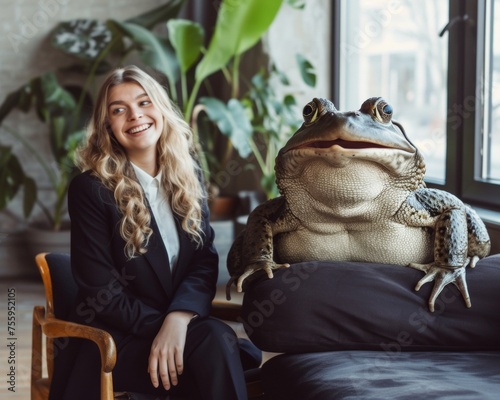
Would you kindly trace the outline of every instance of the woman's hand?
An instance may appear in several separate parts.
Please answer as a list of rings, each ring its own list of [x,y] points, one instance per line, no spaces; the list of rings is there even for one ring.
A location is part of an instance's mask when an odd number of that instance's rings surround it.
[[[181,375],[183,371],[183,355],[188,325],[193,316],[193,312],[175,311],[167,315],[161,327],[152,344],[148,364],[148,371],[152,384],[156,389],[159,385],[159,377],[165,389],[168,390],[173,386],[177,385],[178,381],[178,375]]]

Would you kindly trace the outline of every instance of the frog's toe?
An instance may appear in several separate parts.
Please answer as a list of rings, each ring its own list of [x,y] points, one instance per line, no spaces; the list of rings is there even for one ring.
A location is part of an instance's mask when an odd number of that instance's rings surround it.
[[[231,292],[231,287],[234,283],[236,280],[236,276],[231,276],[226,285],[226,298],[229,302],[231,299],[231,295],[230,290]]]
[[[428,305],[431,312],[435,312],[435,304],[436,300],[448,283],[453,282],[452,277],[452,271],[445,271],[447,272],[440,271],[436,271],[437,267],[433,274],[434,278],[434,285],[429,298]]]
[[[289,267],[289,264],[279,264],[274,262],[266,261],[258,261],[247,266],[244,271],[242,275],[238,278],[237,285],[237,291],[242,293],[243,289],[243,282],[249,277],[258,271],[264,271],[269,279],[272,279],[274,276],[273,271],[285,267]]]
[[[466,280],[466,277],[465,268],[460,268],[461,272],[460,274],[456,276],[456,278],[453,282],[453,283],[458,289],[462,295],[463,298],[465,302],[467,308],[471,308],[471,302]]]
[[[416,292],[425,284],[434,280],[434,286],[430,295],[429,301],[428,303],[430,312],[433,312],[435,308],[435,302],[439,295],[449,283],[453,283],[461,293],[467,307],[471,308],[471,303],[465,276],[467,263],[464,266],[452,269],[438,266],[432,263],[428,264],[419,264],[413,263],[408,266],[425,272],[425,276],[419,280],[415,288]]]
[[[237,285],[237,292],[241,293],[243,290],[243,283],[247,278],[258,270],[259,269],[248,269],[238,278]],[[272,272],[270,277],[271,279],[272,277]]]
[[[470,259],[470,266],[471,268],[475,268],[475,267],[477,263],[480,259],[480,257],[478,256],[472,256]]]
[[[409,263],[408,266],[415,269],[422,271],[426,273],[431,269],[432,265],[433,264],[427,264],[413,263]]]
[[[425,276],[418,281],[415,287],[416,292],[417,291],[425,284],[434,280],[437,274],[438,270],[434,268],[432,263],[424,264],[414,263],[410,263],[408,266],[415,269],[419,270],[425,273]]]
[[[429,308],[432,313],[434,310],[434,305],[437,298],[444,288],[444,287],[450,283],[452,283],[457,287],[463,298],[467,308],[471,308],[471,302],[470,297],[467,286],[466,277],[465,266],[453,270],[445,269],[440,268],[441,270],[436,276],[434,287],[431,293],[429,301]]]

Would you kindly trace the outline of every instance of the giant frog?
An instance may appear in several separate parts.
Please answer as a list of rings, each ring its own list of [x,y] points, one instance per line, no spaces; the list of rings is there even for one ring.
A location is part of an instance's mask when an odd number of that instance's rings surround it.
[[[329,100],[315,98],[303,108],[304,123],[279,152],[275,163],[276,180],[281,196],[263,203],[250,214],[246,228],[235,240],[228,256],[228,269],[231,276],[227,288],[227,294],[230,299],[230,286],[235,282],[238,292],[242,291],[244,281],[257,271],[262,270],[272,279],[274,270],[299,262],[317,260],[344,261],[358,261],[407,265],[426,273],[416,285],[415,291],[427,282],[435,281],[429,300],[429,310],[434,311],[435,300],[446,285],[452,282],[460,291],[467,307],[471,306],[466,281],[466,266],[474,267],[479,259],[489,254],[490,240],[485,226],[474,210],[448,192],[426,187],[424,182],[425,164],[421,154],[408,138],[402,126],[392,119],[393,109],[383,98],[371,98],[365,101],[359,111],[339,112]]]

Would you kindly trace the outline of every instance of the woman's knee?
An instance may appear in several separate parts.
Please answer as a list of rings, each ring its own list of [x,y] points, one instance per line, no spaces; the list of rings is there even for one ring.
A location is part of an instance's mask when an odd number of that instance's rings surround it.
[[[214,351],[216,346],[223,351],[238,354],[239,352],[238,340],[234,331],[230,326],[219,320],[212,318],[205,318],[201,319],[195,320],[192,323],[192,328],[188,330],[188,341],[192,335],[195,341],[199,342],[200,346],[211,348]]]

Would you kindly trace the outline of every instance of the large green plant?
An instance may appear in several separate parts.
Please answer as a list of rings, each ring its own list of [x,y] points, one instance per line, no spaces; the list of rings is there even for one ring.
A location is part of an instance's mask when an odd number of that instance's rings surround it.
[[[89,77],[99,70],[114,64],[123,64],[131,53],[137,55],[144,64],[161,72],[166,76],[170,96],[181,106],[187,123],[193,124],[193,108],[197,101],[200,88],[206,81],[207,77],[218,71],[223,71],[233,97],[239,94],[239,62],[242,55],[259,41],[274,19],[281,5],[283,0],[222,0],[219,7],[213,35],[208,41],[203,28],[197,22],[175,18],[183,0],[173,0],[156,12],[149,13],[149,18],[137,18],[126,21],[108,20],[104,23],[111,34],[112,40],[103,48],[93,52],[90,62],[84,57],[88,34],[83,30],[75,29],[78,25],[74,20],[60,25],[58,29],[62,34],[53,44],[63,51],[79,58],[91,72]],[[209,182],[211,178],[205,143],[200,143],[197,129],[193,129],[201,163],[206,174],[205,178]],[[228,135],[229,142],[237,147],[240,142],[236,136]],[[166,21],[166,35],[162,34],[164,30],[153,29]],[[92,24],[96,22],[87,20],[80,23]],[[209,42],[206,48],[204,42]]]
[[[244,158],[253,155],[261,174],[261,186],[268,199],[275,197],[279,194],[275,180],[275,173],[274,169],[275,159],[280,149],[302,123],[302,119],[297,109],[295,94],[291,89],[288,77],[274,66],[269,69],[261,69],[251,80],[248,91],[240,99],[232,98],[226,103],[218,99],[205,97],[199,100],[205,107],[205,111],[223,134],[232,137],[233,143],[237,144],[239,155]],[[316,79],[314,68],[303,56],[297,55],[297,66],[301,73],[303,81],[308,85],[314,87]],[[276,87],[286,88],[284,93]]]
[[[150,29],[146,29],[132,22],[108,21],[108,25],[115,35],[121,35],[129,40],[131,49],[137,51],[142,61],[146,64],[164,73],[168,79],[170,95],[182,108],[187,122],[194,126],[196,117],[193,113],[194,107],[198,101],[199,89],[211,74],[219,71],[223,72],[232,97],[236,98],[240,96],[239,82],[240,60],[243,54],[257,43],[268,29],[284,0],[223,0],[220,5],[213,34],[206,49],[204,45],[206,40],[204,29],[194,21],[179,19],[172,19],[167,22],[167,38],[163,37]],[[193,126],[201,163],[206,175],[207,183],[212,180],[210,157],[210,146],[207,142],[201,143],[197,129]],[[248,146],[238,130],[223,131],[228,139],[228,144],[234,147],[244,158],[250,154],[245,151]],[[180,93],[176,89],[180,85]]]
[[[61,223],[68,184],[74,171],[73,154],[82,136],[86,111],[84,105],[87,93],[93,91],[95,77],[113,67],[126,63],[128,55],[137,54],[143,63],[163,73],[167,78],[170,94],[183,109],[187,121],[192,122],[194,105],[198,102],[199,89],[208,76],[218,71],[224,72],[233,100],[227,104],[235,104],[235,112],[241,112],[239,67],[242,55],[259,41],[274,19],[283,0],[225,0],[221,2],[213,35],[205,48],[205,33],[200,25],[192,21],[175,19],[185,0],[172,0],[154,10],[126,21],[109,20],[102,22],[95,20],[75,20],[59,24],[53,33],[52,43],[56,48],[76,57],[77,63],[64,71],[84,73],[82,86],[70,93],[58,82],[55,74],[51,73],[37,77],[8,96],[0,108],[0,121],[3,129],[18,140],[38,161],[49,178],[57,198],[52,211],[38,200],[35,180],[25,173],[20,160],[8,146],[0,146],[0,209],[4,208],[20,188],[24,186],[24,211],[27,218],[35,204],[39,204],[54,229],[58,229]],[[22,133],[3,124],[3,120],[15,107],[25,111],[33,109],[43,122],[47,123],[56,169],[50,168],[54,163],[39,156],[37,151],[24,139]],[[249,132],[260,132],[261,128],[247,125],[243,131],[239,128],[219,130],[228,138],[229,147],[225,152],[227,158],[233,145],[242,157],[246,157],[252,152],[258,157],[254,147],[255,140]],[[206,179],[210,181],[210,168],[195,128],[195,139],[199,147],[200,160],[207,174]],[[155,28],[166,22],[167,37],[157,33]],[[260,117],[253,117],[249,124],[258,122]],[[220,122],[214,117],[213,121],[220,127]],[[43,86],[48,90],[38,90]]]
[[[54,230],[58,230],[61,226],[68,184],[74,172],[73,154],[84,133],[82,129],[84,114],[75,115],[76,105],[76,100],[80,95],[80,89],[73,87],[64,88],[59,84],[55,75],[50,72],[33,79],[22,87],[8,95],[0,108],[0,124],[13,109],[17,108],[24,112],[33,110],[40,120],[48,125],[48,138],[53,159],[47,159],[41,156],[38,150],[24,137],[22,133],[2,123],[2,130],[18,141],[39,164],[48,177],[52,189],[55,195],[55,203],[51,209],[38,198],[36,180],[26,174],[19,159],[12,151],[12,146],[0,146],[0,161],[2,169],[0,176],[0,209],[4,208],[22,186],[24,189],[24,196],[23,207],[25,217],[29,217],[35,204],[39,205],[47,218],[49,224]]]
[[[112,66],[110,60],[113,56],[124,57],[130,50],[122,46],[123,35],[116,35],[104,23],[94,20],[77,20],[59,24],[53,35],[53,45],[77,57],[79,62],[70,68],[65,69],[65,73],[79,72],[84,74],[82,86],[64,86],[59,80],[56,72],[49,72],[33,78],[18,89],[8,94],[0,107],[0,128],[1,136],[9,135],[37,161],[47,177],[55,197],[54,204],[49,206],[40,199],[35,179],[27,174],[23,166],[23,160],[15,154],[13,146],[0,145],[0,210],[4,209],[22,188],[24,192],[23,209],[25,218],[29,218],[35,205],[39,206],[46,217],[48,226],[55,230],[60,229],[65,213],[66,196],[70,180],[76,171],[73,160],[75,151],[84,136],[84,127],[91,110],[91,93],[96,75],[108,71]],[[16,109],[26,113],[32,111],[45,125],[47,138],[50,144],[51,157],[42,157],[40,153],[25,137],[25,133],[8,125],[7,116]],[[176,16],[184,0],[173,0],[156,9],[131,19],[126,22],[145,30],[149,29]]]

